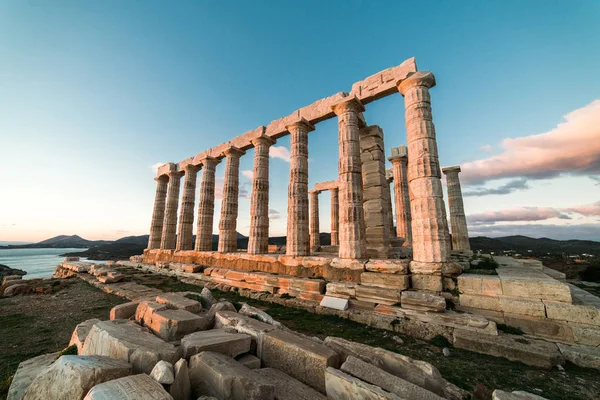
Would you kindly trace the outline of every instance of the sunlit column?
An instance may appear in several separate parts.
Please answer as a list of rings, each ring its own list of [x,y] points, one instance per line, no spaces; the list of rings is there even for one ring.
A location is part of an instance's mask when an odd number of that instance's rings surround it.
[[[392,162],[393,166],[394,194],[396,214],[396,236],[401,237],[405,239],[404,246],[411,246],[412,242],[412,235],[411,212],[409,191],[407,171],[408,167],[408,158],[407,147],[403,145],[392,149],[392,156],[387,159]]]
[[[196,180],[199,167],[189,164],[183,168],[184,172],[184,178],[183,193],[179,218],[179,223],[176,248],[177,251],[184,250],[193,250],[193,230]]]
[[[176,246],[177,214],[179,200],[180,182],[180,178],[182,177],[183,173],[179,171],[172,171],[167,174],[169,178],[165,213],[164,218],[162,237],[160,248],[164,250],[174,250]]]
[[[470,251],[470,247],[469,238],[462,194],[459,176],[459,172],[461,172],[460,166],[455,166],[441,169],[446,176],[450,217],[452,236],[452,248],[455,250]]]
[[[164,220],[166,198],[167,192],[168,178],[165,174],[155,178],[157,185],[154,204],[151,225],[148,245],[148,249],[159,249],[161,244],[162,232]]]
[[[201,184],[200,183],[197,228],[197,234],[195,246],[195,251],[212,251],[212,237],[214,213],[215,187],[215,173],[216,165],[221,161],[215,158],[207,157],[201,160],[203,169]]]
[[[246,152],[235,147],[231,147],[224,151],[226,158],[226,163],[221,211],[219,226],[219,233],[218,252],[233,252],[237,250],[237,224],[238,206],[239,184],[239,158]]]

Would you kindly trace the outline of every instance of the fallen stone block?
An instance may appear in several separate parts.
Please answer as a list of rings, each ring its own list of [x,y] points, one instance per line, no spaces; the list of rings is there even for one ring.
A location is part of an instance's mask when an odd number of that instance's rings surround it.
[[[13,377],[7,396],[7,400],[21,400],[26,390],[35,378],[55,362],[59,354],[58,352],[35,357],[20,363]]]
[[[409,275],[388,274],[372,272],[365,272],[361,274],[361,285],[384,288],[385,289],[390,289],[405,290],[410,287]]]
[[[518,361],[528,365],[550,369],[554,366],[564,364],[564,358],[561,354],[556,344],[540,340],[531,339],[513,335],[501,335],[495,336],[478,334],[478,333],[461,329],[455,329],[454,334],[454,345],[455,347],[493,356],[505,358],[512,361]]]
[[[251,354],[243,354],[243,355],[236,357],[236,361],[250,369],[259,369],[261,366],[261,360],[257,357]]]
[[[217,301],[214,297],[209,289],[205,288],[203,288],[200,294],[200,296],[202,300],[202,304],[204,308],[209,309],[212,305],[217,303]]]
[[[326,397],[312,388],[306,385],[284,373],[276,369],[268,368],[261,369],[257,369],[255,372],[263,377],[268,382],[274,386],[275,392],[275,399],[280,400],[325,400]]]
[[[260,375],[242,365],[233,359],[222,354],[211,352],[202,352],[191,357],[190,362],[190,378],[193,390],[196,395],[207,395],[214,396],[223,400],[235,400],[239,399],[256,400],[269,400],[274,399],[274,386]]]
[[[174,378],[173,365],[170,363],[161,360],[155,365],[150,374],[150,377],[157,381],[159,383],[165,385],[169,385],[174,382]]]
[[[361,285],[355,285],[356,299],[358,300],[380,304],[392,305],[400,302],[401,294],[401,290],[391,289],[386,289],[377,287],[373,287]]]
[[[181,345],[183,352],[183,357],[187,359],[194,355],[204,351],[210,351],[220,353],[228,356],[232,358],[250,351],[251,345],[251,338],[249,335],[237,333],[237,334],[230,333],[223,329],[214,329],[210,330],[197,332],[185,336],[181,341]]]
[[[132,368],[130,364],[124,361],[102,356],[81,356],[65,355],[60,358],[36,377],[31,383],[24,394],[23,399],[36,400],[48,400],[81,399],[95,385],[131,374]]]
[[[173,363],[180,358],[178,349],[171,344],[165,342],[134,323],[126,320],[114,320],[112,321],[104,321],[94,324],[85,341],[82,351],[82,355],[100,355],[126,361],[132,364],[134,373],[141,372],[150,373],[157,362],[163,360]]]
[[[438,395],[443,395],[443,390],[445,382],[440,373],[434,366],[426,362],[412,359],[409,357],[379,348],[349,341],[341,338],[333,337],[327,337],[324,343],[339,354],[341,362],[345,362],[349,356],[351,356],[373,365],[391,374],[432,392]]]
[[[344,311],[349,308],[349,303],[348,299],[344,299],[336,297],[327,296],[326,295],[320,303],[320,306],[342,311]]]
[[[261,321],[274,326],[280,329],[286,328],[279,322],[275,320],[267,313],[257,308],[250,306],[246,303],[242,303],[242,306],[239,311],[239,314],[258,318]]]
[[[229,327],[234,328],[237,332],[249,335],[257,344],[257,356],[262,359],[263,339],[266,334],[277,329],[273,326],[246,316],[230,311],[220,311],[216,313],[215,320],[215,329],[220,328]]]
[[[170,394],[164,389],[162,385],[157,382],[146,374],[139,374],[116,379],[94,386],[85,397],[84,400],[112,400],[116,399],[123,400],[137,400],[141,399],[164,400],[173,400]]]
[[[328,398],[335,400],[359,399],[364,400],[403,400],[403,399],[376,386],[366,383],[361,380],[329,366],[326,371],[325,375],[326,393]]]
[[[522,391],[513,391],[512,393],[499,390],[495,390],[492,394],[492,400],[549,400],[545,398],[537,395]]]
[[[112,308],[110,312],[110,320],[119,319],[128,319],[135,315],[137,308],[139,304],[138,302],[129,302],[122,304],[118,305]]]
[[[406,380],[391,374],[371,364],[349,355],[346,360],[341,366],[341,370],[349,374],[366,382],[379,387],[402,398],[414,400],[442,400],[443,398],[428,390],[414,384]]]
[[[168,341],[178,340],[188,334],[199,330],[205,327],[207,322],[201,317],[188,311],[173,309],[168,309],[166,304],[162,304],[151,302],[141,302],[136,312],[136,318],[142,325],[147,327],[163,340]]]
[[[430,293],[410,291],[404,291],[401,295],[401,307],[403,308],[423,311],[444,312],[446,309],[446,302],[443,297]]]
[[[193,300],[181,295],[174,293],[164,293],[156,297],[156,302],[160,304],[167,304],[171,308],[179,309],[191,312],[192,313],[198,313],[202,311],[202,306],[200,302]]]
[[[123,274],[111,271],[109,271],[104,275],[97,276],[97,280],[102,283],[106,284],[115,283],[122,281],[124,279],[124,275]]]
[[[190,381],[189,374],[188,362],[184,359],[180,359],[173,367],[174,373],[174,380],[169,389],[169,393],[170,393],[174,400],[191,400],[191,385]]]
[[[582,367],[589,368],[600,369],[600,349],[599,347],[583,345],[570,345],[561,343],[557,343],[560,351],[567,361]]]
[[[329,366],[337,367],[339,364],[339,358],[337,353],[330,348],[309,339],[304,338],[287,331],[275,330],[265,334],[263,338],[262,356],[261,358],[265,366],[275,368],[283,372],[325,394],[325,371]]]
[[[89,319],[77,325],[71,337],[69,344],[69,346],[73,345],[77,345],[78,354],[81,354],[85,340],[91,329],[94,324],[101,321],[98,319]]]

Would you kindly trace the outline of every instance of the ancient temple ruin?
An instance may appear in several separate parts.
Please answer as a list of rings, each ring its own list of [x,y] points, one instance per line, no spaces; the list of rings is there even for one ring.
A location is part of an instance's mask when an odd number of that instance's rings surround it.
[[[412,288],[418,290],[441,291],[445,288],[454,288],[461,266],[450,259],[452,247],[463,253],[470,251],[463,204],[458,177],[459,167],[444,169],[448,180],[451,228],[454,234],[451,242],[443,195],[435,129],[432,117],[430,90],[436,83],[432,72],[418,71],[414,59],[408,59],[398,66],[380,72],[352,85],[352,89],[317,101],[265,126],[261,126],[218,146],[176,163],[169,163],[160,167],[156,178],[157,186],[148,247],[143,256],[145,262],[183,262],[239,270],[281,273],[303,277],[322,277],[328,280],[364,283],[360,276],[368,264],[385,264],[392,269],[404,271],[401,284],[392,285],[394,290]],[[290,169],[288,191],[287,241],[284,254],[269,250],[269,149],[280,137],[290,134]],[[308,185],[308,135],[318,123],[335,116],[338,120],[339,159],[337,180],[316,184],[311,191]],[[393,165],[391,173],[385,167],[384,131],[378,125],[368,125],[363,113],[370,102],[399,92],[404,97],[407,144],[394,147],[389,158]],[[237,250],[237,226],[240,158],[251,147],[255,148],[250,215],[251,224],[247,251]],[[215,167],[222,161],[226,162],[217,251],[212,251],[212,240],[215,198]],[[321,246],[319,239],[319,192],[331,191],[331,245]],[[197,224],[196,242],[192,243],[193,222]],[[195,185],[200,171],[202,175],[198,192]],[[182,202],[178,204],[182,179],[183,183]],[[392,197],[395,204],[395,229]],[[197,214],[194,218],[197,191]]]

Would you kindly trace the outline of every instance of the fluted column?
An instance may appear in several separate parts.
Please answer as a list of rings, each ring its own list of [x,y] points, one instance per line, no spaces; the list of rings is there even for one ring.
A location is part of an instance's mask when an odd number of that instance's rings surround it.
[[[390,230],[390,238],[392,238],[396,237],[396,228],[394,227],[393,216],[392,193],[391,195],[390,185],[393,181],[392,177],[387,177],[387,173],[386,175],[387,201],[388,219],[388,223]]]
[[[275,140],[267,136],[261,136],[251,141],[255,149],[252,189],[250,216],[250,229],[248,247],[248,254],[263,254],[268,252],[269,224],[269,218],[268,214],[269,206],[269,149],[271,145],[275,143]]]
[[[309,216],[308,193],[308,133],[315,129],[306,119],[302,118],[291,124],[285,127],[290,133],[290,177],[288,189],[288,212],[287,227],[286,254],[292,256],[300,256],[309,255],[310,251],[309,244]]]
[[[176,171],[172,171],[168,173],[169,178],[165,213],[164,217],[162,237],[160,249],[174,250],[176,246],[177,214],[179,199],[180,183],[180,179],[183,175],[182,172]]]
[[[470,246],[461,188],[459,177],[459,173],[461,170],[460,166],[455,166],[441,169],[446,176],[450,217],[452,236],[452,246],[453,250],[470,251]]]
[[[244,151],[235,147],[231,147],[224,151],[226,158],[226,165],[223,190],[223,194],[219,227],[219,233],[218,252],[233,252],[237,250],[237,227],[239,180],[239,162],[240,156],[244,154]]]
[[[363,259],[367,257],[366,247],[365,228],[363,204],[363,195],[359,127],[359,113],[364,112],[364,107],[354,95],[332,106],[332,110],[338,117],[338,136],[339,150],[338,179],[340,220],[339,225],[339,257],[345,259]]]
[[[310,246],[311,252],[315,252],[319,250],[320,246],[320,239],[319,206],[319,201],[318,196],[320,192],[316,190],[309,191],[310,199]]]
[[[449,261],[450,251],[448,227],[443,197],[435,129],[432,119],[431,104],[429,89],[435,85],[434,75],[430,72],[415,72],[397,84],[400,93],[404,96],[408,151],[408,176],[411,211],[413,260],[410,265],[413,287],[430,290],[442,290],[441,274],[455,266],[449,264],[445,266]],[[460,266],[456,270],[460,274]]]
[[[331,202],[331,246],[339,246],[339,236],[338,232],[339,228],[338,229],[339,223],[339,192],[338,188],[330,188]]]
[[[148,245],[148,249],[159,249],[161,244],[162,232],[164,220],[166,196],[167,194],[168,177],[164,175],[155,178],[157,185],[154,204],[151,225]]]
[[[404,246],[412,246],[412,234],[411,211],[407,171],[408,167],[408,154],[406,146],[400,146],[392,149],[392,156],[387,159],[392,162],[393,166],[394,193],[396,213],[396,236],[401,237],[405,239]]]
[[[216,165],[221,161],[215,158],[207,157],[201,160],[203,171],[199,194],[198,216],[197,223],[197,233],[195,247],[195,251],[212,251],[212,237],[214,214],[215,186],[215,173]]]
[[[200,167],[189,164],[184,167],[184,178],[183,193],[180,210],[176,249],[177,251],[193,249],[193,230],[194,214],[195,196],[197,172],[198,172]]]

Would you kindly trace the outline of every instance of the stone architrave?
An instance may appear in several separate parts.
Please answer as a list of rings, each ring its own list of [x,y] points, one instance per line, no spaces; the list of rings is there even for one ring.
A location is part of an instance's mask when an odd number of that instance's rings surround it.
[[[244,150],[234,147],[230,147],[224,151],[226,158],[226,163],[221,211],[219,226],[219,234],[218,251],[223,253],[226,252],[235,252],[237,249],[237,227],[238,205],[239,183],[239,162],[241,155],[245,154]]]
[[[184,178],[183,193],[179,218],[179,223],[176,248],[177,251],[193,249],[193,233],[194,211],[195,200],[196,182],[197,174],[200,168],[193,165],[189,164],[184,167]]]
[[[339,193],[338,188],[330,188],[331,202],[331,245],[335,246],[339,245],[339,236],[338,232],[339,220]]]
[[[435,86],[435,76],[430,72],[415,72],[397,83],[398,90],[404,96],[405,104],[405,114],[409,160],[408,161],[408,177],[411,209],[412,231],[413,263],[417,265],[424,263],[437,263],[441,273],[441,262],[449,261],[450,251],[448,227],[442,189],[441,176],[435,130],[432,120],[431,103],[429,88]]]
[[[367,247],[370,252],[374,251],[377,258],[388,258],[390,250],[390,231],[388,211],[389,185],[386,178],[384,147],[384,137],[382,129],[376,125],[360,128],[360,144],[362,169],[363,203]]]
[[[408,152],[407,147],[403,145],[392,149],[392,155],[389,159],[393,165],[394,194],[396,210],[396,236],[401,237],[405,239],[404,246],[411,246],[412,242],[412,234],[411,211],[407,171],[408,169]]]
[[[343,259],[362,259],[367,258],[363,201],[362,172],[360,148],[359,115],[365,109],[361,102],[354,96],[350,96],[331,106],[334,112],[338,117],[338,133],[339,153],[338,176],[339,202],[339,257]]]
[[[446,175],[451,228],[452,234],[452,248],[455,250],[466,251],[470,251],[470,246],[461,188],[459,177],[458,175],[461,170],[460,166],[446,167],[441,171]]]
[[[214,215],[215,185],[215,173],[216,165],[221,161],[215,158],[207,157],[201,160],[203,171],[199,194],[198,216],[197,223],[197,234],[195,246],[195,251],[212,251],[212,235]]]
[[[167,193],[168,177],[164,175],[155,178],[157,185],[153,212],[148,245],[148,249],[159,249],[161,244],[162,232],[164,220],[166,197]]]
[[[174,250],[176,246],[177,214],[179,200],[180,180],[183,174],[179,171],[172,171],[168,173],[169,180],[166,203],[161,244],[160,248],[164,250]]]
[[[252,140],[255,150],[250,215],[250,230],[247,254],[263,254],[268,253],[269,221],[269,150],[270,146],[274,144],[275,140],[267,136],[261,136]]]
[[[286,254],[290,256],[304,256],[310,254],[309,231],[308,177],[308,133],[314,129],[313,125],[303,118],[300,119],[285,127],[290,133],[290,177],[288,189],[288,210],[287,229]]]
[[[310,197],[310,248],[311,252],[315,252],[319,250],[320,246],[320,236],[319,209],[319,201],[318,196],[320,192],[316,190],[309,191]]]

